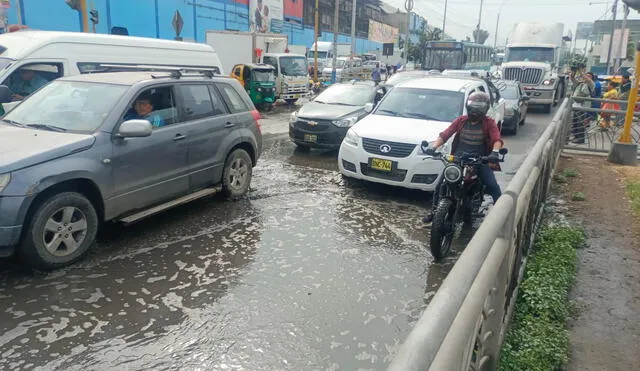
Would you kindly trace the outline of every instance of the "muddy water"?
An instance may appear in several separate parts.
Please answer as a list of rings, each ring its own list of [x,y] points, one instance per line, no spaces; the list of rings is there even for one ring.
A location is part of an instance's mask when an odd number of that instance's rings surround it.
[[[403,341],[449,267],[430,267],[431,259],[425,248],[428,235],[418,219],[430,202],[422,193],[359,185],[346,188],[335,171],[335,153],[296,154],[290,145],[281,143],[270,148],[256,171],[250,198],[235,202],[216,199],[204,200],[179,208],[130,227],[109,226],[86,261],[52,273],[29,272],[13,261],[0,261],[3,274],[0,280],[0,369],[198,369],[221,370],[384,369],[397,346]]]

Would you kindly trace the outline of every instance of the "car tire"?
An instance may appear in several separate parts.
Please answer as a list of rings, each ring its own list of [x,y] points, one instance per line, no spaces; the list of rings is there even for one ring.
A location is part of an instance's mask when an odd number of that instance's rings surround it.
[[[222,184],[222,191],[225,196],[233,198],[238,198],[244,196],[248,190],[251,182],[253,166],[251,158],[245,150],[239,148],[230,153],[228,156],[224,166]]]
[[[51,270],[69,265],[83,257],[94,242],[99,226],[99,219],[94,206],[84,195],[74,192],[66,192],[53,195],[39,204],[30,220],[26,224],[24,236],[19,252],[20,259],[33,268],[45,270]]]

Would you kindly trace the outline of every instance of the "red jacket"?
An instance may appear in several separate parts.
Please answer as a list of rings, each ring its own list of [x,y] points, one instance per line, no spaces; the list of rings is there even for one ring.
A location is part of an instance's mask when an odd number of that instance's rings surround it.
[[[487,156],[491,153],[496,142],[500,142],[502,147],[505,144],[501,138],[500,131],[496,123],[492,118],[485,116],[482,123],[486,149],[484,155]],[[464,115],[457,118],[449,127],[439,134],[440,138],[445,142],[455,134],[459,133],[461,131],[468,119],[468,116]],[[454,154],[458,146],[459,140],[459,136],[456,136],[453,141],[451,153]],[[500,170],[499,164],[489,164],[495,170]]]

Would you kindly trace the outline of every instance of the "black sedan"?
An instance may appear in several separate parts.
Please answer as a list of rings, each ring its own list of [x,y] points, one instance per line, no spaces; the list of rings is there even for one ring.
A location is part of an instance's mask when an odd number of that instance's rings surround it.
[[[376,104],[385,93],[385,88],[377,87],[371,82],[352,82],[354,83],[335,84],[327,89],[310,102],[306,104],[299,110],[291,115],[289,129],[290,139],[299,147],[304,149],[313,148],[339,148],[348,130],[352,126],[366,115],[365,106],[368,103]]]
[[[505,115],[502,127],[502,131],[509,134],[516,135],[520,125],[524,124],[527,115],[528,107],[528,102],[530,98],[523,93],[520,83],[517,81],[505,81],[505,89],[500,93],[505,100]]]

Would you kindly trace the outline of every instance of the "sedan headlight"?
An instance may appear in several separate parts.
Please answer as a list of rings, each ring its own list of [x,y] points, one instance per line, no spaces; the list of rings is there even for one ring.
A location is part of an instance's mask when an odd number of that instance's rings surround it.
[[[358,116],[351,116],[340,119],[332,121],[332,123],[338,127],[350,127],[354,125],[358,120]]]
[[[447,182],[454,183],[458,182],[461,179],[462,175],[462,171],[460,167],[456,165],[450,165],[445,168],[444,173],[444,177]]]
[[[293,112],[290,116],[289,123],[292,124],[296,122],[297,120],[297,112]]]
[[[343,141],[347,144],[357,147],[360,140],[360,138],[351,128],[347,133]]]
[[[11,178],[10,173],[5,173],[7,174],[0,174],[0,192],[2,192],[9,183]]]

